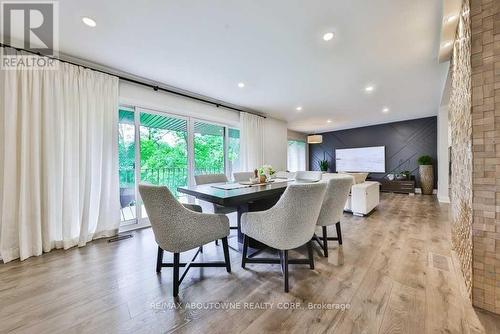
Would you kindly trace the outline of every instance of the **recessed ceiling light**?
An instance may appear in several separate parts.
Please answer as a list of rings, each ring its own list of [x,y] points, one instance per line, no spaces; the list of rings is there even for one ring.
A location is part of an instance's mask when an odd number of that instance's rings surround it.
[[[374,91],[374,86],[372,85],[367,86],[365,87],[365,91],[369,93]]]
[[[384,107],[382,110],[383,113],[388,113],[389,112],[389,108],[388,107]]]
[[[302,109],[302,106],[298,106],[297,108],[296,106],[296,111],[302,111],[303,107]]]
[[[329,119],[328,118],[327,123],[331,123],[333,121]]]
[[[443,43],[442,46],[444,48],[446,48],[452,45],[453,44],[452,41],[447,41]]]
[[[82,20],[83,23],[90,27],[96,27],[96,23],[95,20],[92,19],[88,17],[83,17]]]
[[[454,14],[452,14],[445,18],[445,23],[449,23],[457,19],[458,17],[458,15]]]
[[[325,33],[323,36],[323,40],[325,41],[329,41],[333,39],[334,35],[334,33],[332,32],[327,32],[329,33]]]
[[[245,86],[246,85],[242,82],[239,82],[238,85],[239,88],[244,88]]]

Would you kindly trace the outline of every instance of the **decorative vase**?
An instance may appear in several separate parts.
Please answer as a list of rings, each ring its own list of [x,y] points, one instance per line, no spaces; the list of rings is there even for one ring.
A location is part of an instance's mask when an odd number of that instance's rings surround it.
[[[260,183],[265,183],[267,179],[265,175],[260,175],[259,179]]]
[[[433,166],[431,165],[420,165],[419,168],[420,179],[422,194],[429,195],[433,193],[434,180],[433,171]]]

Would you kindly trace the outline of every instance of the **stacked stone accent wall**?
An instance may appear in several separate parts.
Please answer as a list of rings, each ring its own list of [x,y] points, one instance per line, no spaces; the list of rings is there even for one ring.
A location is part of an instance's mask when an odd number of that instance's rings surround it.
[[[473,178],[473,223],[472,227],[473,241],[473,284],[472,297],[474,305],[495,313],[500,313],[500,136],[500,0],[472,0],[470,9],[471,29],[472,105]]]
[[[449,111],[449,120],[451,135],[451,164],[452,168],[451,185],[451,212],[452,234],[452,246],[458,257],[464,278],[467,291],[471,296],[472,286],[472,258],[473,252],[472,229],[472,128],[473,122],[471,112],[471,69],[470,18],[469,2],[465,0],[463,5],[458,25],[451,66],[452,76],[452,88]]]

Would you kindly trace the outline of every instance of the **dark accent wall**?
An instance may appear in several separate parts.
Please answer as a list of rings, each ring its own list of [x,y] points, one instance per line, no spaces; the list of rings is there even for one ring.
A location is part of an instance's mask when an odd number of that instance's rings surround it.
[[[437,116],[391,123],[323,133],[323,144],[309,144],[309,158],[310,170],[319,170],[319,161],[325,158],[329,161],[330,171],[335,172],[335,149],[375,146],[386,146],[386,173],[370,173],[369,177],[375,179],[381,178],[390,173],[399,173],[405,170],[410,170],[417,180],[417,186],[419,186],[418,167],[416,160],[422,155],[430,155],[434,161],[434,168],[435,188],[437,185]]]

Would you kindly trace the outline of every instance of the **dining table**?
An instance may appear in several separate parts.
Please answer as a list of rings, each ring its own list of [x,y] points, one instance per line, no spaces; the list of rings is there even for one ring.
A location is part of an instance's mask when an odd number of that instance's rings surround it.
[[[241,218],[243,214],[247,212],[267,210],[276,204],[279,199],[286,189],[289,183],[295,181],[290,179],[274,179],[273,181],[265,184],[255,185],[243,184],[232,182],[197,185],[176,188],[178,192],[192,196],[200,200],[227,207],[235,208],[237,213],[237,236],[238,244],[233,248],[241,253],[243,246],[243,235],[241,231]],[[265,248],[266,246],[253,239],[249,239],[250,254],[255,254]]]

